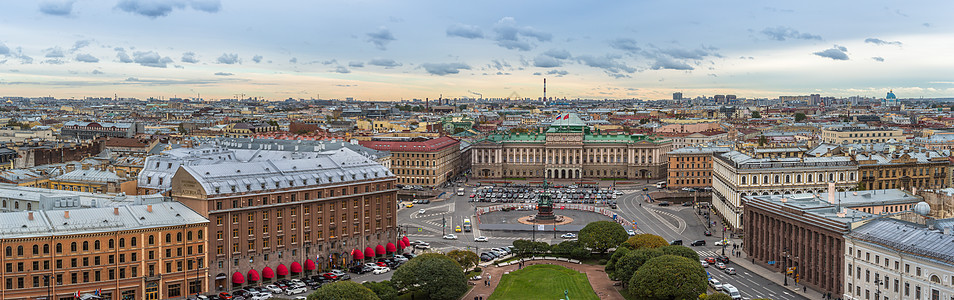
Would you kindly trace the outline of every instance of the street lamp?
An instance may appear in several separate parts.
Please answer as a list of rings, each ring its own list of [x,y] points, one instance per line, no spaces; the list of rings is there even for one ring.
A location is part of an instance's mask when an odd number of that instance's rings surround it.
[[[876,278],[874,281],[875,285],[876,283],[876,288],[875,299],[880,299],[880,284],[884,282],[884,281],[879,278]]]
[[[785,247],[783,251],[781,256],[783,260],[783,266],[784,286],[788,286],[788,266],[787,264],[789,259],[791,255],[787,252],[787,247]]]

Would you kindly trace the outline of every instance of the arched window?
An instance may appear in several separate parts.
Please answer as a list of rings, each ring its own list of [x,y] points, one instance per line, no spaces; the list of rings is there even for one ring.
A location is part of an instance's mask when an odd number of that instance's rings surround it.
[[[149,245],[153,245],[155,244],[154,240],[154,236],[150,235],[148,238],[148,241]]]
[[[99,240],[97,240],[93,242],[93,250],[99,250]]]
[[[936,275],[932,275],[930,279],[932,283],[940,284],[941,282],[940,278]]]
[[[791,183],[791,175],[787,175],[789,174],[785,175],[785,183]]]
[[[56,248],[56,253],[62,253],[62,245],[61,243],[57,243]]]
[[[171,243],[171,234],[169,234],[167,233],[165,237],[165,242],[167,243]]]
[[[2,203],[2,207],[5,208],[7,207],[7,203],[6,200],[3,200]]]
[[[32,203],[27,203],[27,209],[28,211],[32,211]]]
[[[199,229],[196,233],[197,233],[197,238],[200,240],[204,239],[203,238],[203,230]]]
[[[89,245],[88,241],[84,241],[83,244],[83,248],[82,246],[83,251],[88,251],[89,249]]]
[[[119,241],[119,246],[120,248],[124,248],[125,246],[125,240],[124,238],[120,238]]]
[[[843,173],[839,173],[839,181],[845,181],[845,174]]]
[[[108,241],[108,245],[109,249],[113,249],[115,246],[115,241],[113,239],[109,239]]]
[[[752,176],[752,184],[758,184],[759,180],[758,182],[758,176]]]
[[[188,232],[187,233],[187,241],[192,241],[193,237],[193,233],[194,232],[190,231]]]
[[[33,249],[32,254],[34,255],[38,255],[39,253],[39,246],[37,245],[33,245]]]
[[[767,175],[763,176],[762,183],[764,184],[768,184],[770,182],[769,177],[770,176]]]
[[[801,174],[797,174],[796,177],[796,181],[794,182],[798,183],[801,183],[802,179],[802,175]]]
[[[72,242],[71,245],[71,252],[76,252],[77,250],[77,246],[76,242]]]
[[[779,175],[775,175],[774,178],[774,183],[778,184],[779,182],[780,184],[780,177]]]
[[[5,251],[5,255],[8,257],[12,256],[12,248],[11,246],[7,246]]]
[[[43,249],[43,253],[45,254],[49,254],[50,252],[50,248],[49,244],[44,244]]]
[[[22,256],[23,254],[23,246],[18,246],[17,249],[17,254],[18,256]]]
[[[746,176],[742,176],[741,179],[741,184],[744,184],[742,185],[746,184],[746,178],[747,178]]]
[[[829,178],[828,177],[829,182],[835,181],[834,180],[834,174],[832,173],[827,174],[830,176],[828,176]]]
[[[132,237],[130,240],[130,243],[131,247],[136,247],[137,245],[137,239],[136,237]]]

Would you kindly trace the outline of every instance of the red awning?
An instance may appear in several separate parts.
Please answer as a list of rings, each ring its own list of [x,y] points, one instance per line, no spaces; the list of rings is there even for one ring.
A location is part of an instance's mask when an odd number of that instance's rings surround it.
[[[384,246],[379,244],[380,245],[377,245],[375,249],[377,254],[379,255],[383,255],[387,252],[385,252],[385,248]]]
[[[367,258],[371,258],[375,256],[375,252],[373,248],[371,247],[367,247],[365,250],[365,255]]]
[[[352,252],[353,259],[356,260],[360,260],[364,259],[364,253],[361,251],[357,249],[354,249]]]
[[[386,246],[386,250],[389,254],[390,253],[396,252],[396,247],[393,243],[389,242]]]
[[[292,273],[300,273],[302,272],[302,268],[300,264],[297,262],[293,262],[290,267]]]
[[[248,281],[251,282],[255,282],[260,280],[260,278],[259,273],[255,270],[251,270],[247,272]]]
[[[234,272],[232,276],[232,283],[235,284],[242,284],[245,282],[244,277],[241,272]]]
[[[262,272],[262,277],[266,279],[269,279],[274,278],[275,275],[273,270],[269,267],[265,267]]]
[[[406,236],[402,238],[402,240],[404,243],[406,247],[410,245],[408,237],[407,238]]]
[[[284,264],[280,264],[277,268],[277,274],[280,276],[285,276],[289,274],[289,270],[288,269]]]
[[[403,249],[407,247],[405,245],[403,241],[404,240],[398,240],[398,245],[397,245],[399,249]]]
[[[305,263],[305,270],[310,270],[308,271],[315,270],[316,268],[315,262],[310,259],[307,259]]]

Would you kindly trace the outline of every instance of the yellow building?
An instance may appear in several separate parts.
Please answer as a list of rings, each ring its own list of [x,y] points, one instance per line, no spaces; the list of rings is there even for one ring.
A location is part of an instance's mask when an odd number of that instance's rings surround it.
[[[898,129],[883,127],[835,127],[831,128],[826,128],[822,130],[821,139],[823,143],[838,144],[873,143],[886,142],[892,139],[901,142],[905,140],[902,129]]]
[[[402,120],[400,121],[378,120],[371,120],[366,119],[362,120],[356,120],[355,125],[359,130],[374,131],[382,132],[393,131],[403,131],[408,129],[408,125],[406,121]]]

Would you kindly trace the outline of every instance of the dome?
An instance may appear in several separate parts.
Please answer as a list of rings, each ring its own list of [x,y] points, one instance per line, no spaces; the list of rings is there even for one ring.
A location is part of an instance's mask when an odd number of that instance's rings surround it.
[[[912,210],[916,213],[923,216],[930,214],[931,209],[929,204],[923,201],[918,203],[914,206]]]
[[[893,90],[892,90],[887,93],[886,99],[897,99],[894,93],[893,94]]]

